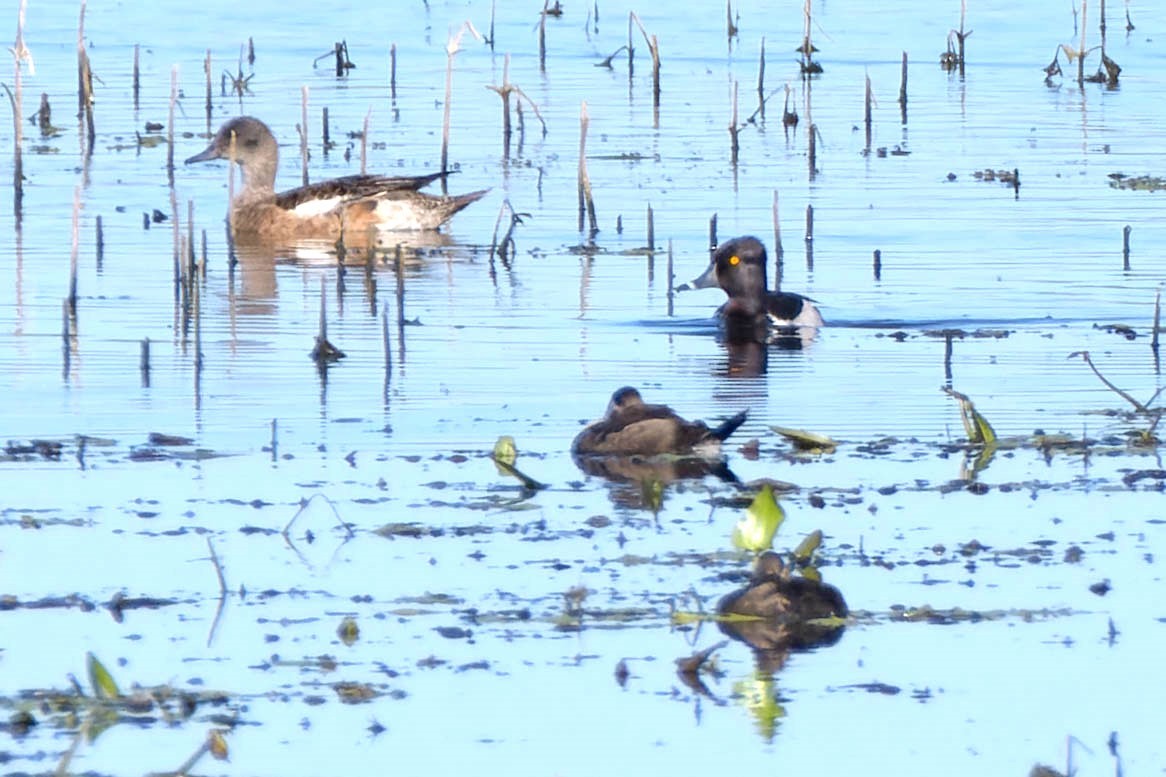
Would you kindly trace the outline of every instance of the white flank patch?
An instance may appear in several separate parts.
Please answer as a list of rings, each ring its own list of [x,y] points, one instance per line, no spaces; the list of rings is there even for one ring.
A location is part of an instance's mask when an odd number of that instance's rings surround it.
[[[384,199],[377,203],[376,210],[376,224],[378,229],[388,231],[402,231],[437,228],[440,222],[433,224],[434,209],[420,207],[407,197],[402,199]]]
[[[326,214],[330,212],[340,205],[344,198],[337,196],[320,199],[311,199],[297,205],[292,211],[297,217],[304,218],[310,218]]]

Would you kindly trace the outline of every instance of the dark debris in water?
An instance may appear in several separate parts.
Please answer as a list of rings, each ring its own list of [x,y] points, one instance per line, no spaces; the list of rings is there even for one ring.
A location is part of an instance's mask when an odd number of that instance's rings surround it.
[[[1122,173],[1112,173],[1108,175],[1110,188],[1118,189],[1155,192],[1166,188],[1166,177],[1151,175],[1128,176]]]

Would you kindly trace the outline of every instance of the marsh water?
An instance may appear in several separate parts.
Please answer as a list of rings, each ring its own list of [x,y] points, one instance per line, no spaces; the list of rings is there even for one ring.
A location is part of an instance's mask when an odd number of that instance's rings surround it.
[[[400,236],[340,269],[331,245],[240,247],[233,266],[225,234],[227,165],[179,166],[169,187],[165,133],[176,67],[175,160],[197,153],[222,121],[241,112],[263,118],[281,140],[281,187],[301,181],[297,127],[306,86],[311,180],[359,173],[363,127],[368,171],[419,175],[439,166],[448,42],[467,20],[489,34],[490,3],[401,2],[389,17],[346,2],[290,12],[279,4],[94,4],[83,33],[96,78],[92,155],[76,119],[76,6],[31,0],[24,33],[36,70],[23,73],[25,118],[46,92],[59,135],[24,123],[24,222],[0,207],[0,432],[9,443],[0,463],[0,704],[9,723],[0,742],[4,772],[128,775],[177,769],[213,730],[225,730],[231,760],[198,762],[203,774],[460,773],[531,775],[765,773],[1025,774],[1036,762],[1090,774],[1159,774],[1166,765],[1161,712],[1163,470],[1157,446],[1138,443],[1154,421],[1101,382],[1081,357],[1142,404],[1163,385],[1151,336],[1166,247],[1160,192],[1115,186],[1111,174],[1162,176],[1166,13],[1154,2],[1108,3],[1106,54],[1123,67],[1118,85],[1076,84],[1076,63],[1046,82],[1044,71],[1059,43],[1080,45],[1070,4],[969,3],[966,71],[939,67],[959,4],[814,2],[812,32],[823,72],[804,82],[797,59],[804,28],[800,4],[733,3],[738,33],[728,38],[723,4],[676,7],[570,3],[545,22],[546,67],[539,67],[539,4],[498,4],[492,47],[464,32],[452,74],[449,190],[492,189],[437,236]],[[760,480],[783,482],[781,551],[821,528],[817,565],[854,611],[836,644],[763,662],[740,640],[719,646],[695,684],[674,663],[725,639],[707,613],[746,576],[750,559],[729,538]],[[751,413],[725,451],[740,486],[711,477],[644,485],[589,476],[571,461],[569,441],[626,384],[694,419]],[[729,348],[716,337],[720,291],[669,293],[706,267],[713,214],[719,238],[752,232],[774,249],[775,195],[784,257],[781,286],[818,299],[828,324],[804,349]],[[187,234],[188,210],[204,269],[195,316],[175,301],[174,245]],[[126,696],[153,697],[97,722],[85,655],[98,656]],[[958,406],[941,386],[967,394],[1002,439],[992,456],[966,444]],[[586,149],[599,231],[579,230],[576,188],[582,102],[590,118]],[[529,100],[505,154],[498,94],[509,52],[509,78]],[[649,50],[637,27],[633,72],[624,53],[630,10],[660,45],[661,97],[654,111]],[[75,196],[80,199],[76,330],[63,340]],[[518,469],[547,488],[527,489],[488,457],[502,435],[515,438]],[[322,370],[309,359],[321,312],[344,359]],[[830,435],[834,451],[799,454],[773,425]],[[490,252],[505,201],[523,217],[506,258]],[[733,88],[738,85],[740,160],[731,164],[729,126]],[[342,40],[355,67],[337,78],[329,51]],[[755,114],[761,41],[766,51],[764,114]],[[909,56],[906,117],[898,104],[902,54]],[[869,150],[863,118],[867,76],[874,96]],[[139,44],[142,88],[135,107],[130,71]],[[984,178],[984,171],[1018,171],[1020,187]],[[204,59],[211,52],[212,109],[206,114]],[[1088,47],[1099,44],[1094,4],[1087,8]],[[799,123],[782,123],[785,84]],[[809,125],[817,127],[814,174],[809,163]],[[390,91],[390,47],[396,45],[395,97]],[[148,386],[139,355],[150,340]],[[191,700],[180,713],[166,692]]]

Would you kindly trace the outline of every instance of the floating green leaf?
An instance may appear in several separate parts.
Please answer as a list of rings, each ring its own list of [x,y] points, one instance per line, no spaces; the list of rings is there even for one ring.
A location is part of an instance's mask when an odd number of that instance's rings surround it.
[[[806,536],[793,552],[794,558],[799,561],[805,561],[810,559],[815,551],[820,547],[823,537],[823,532],[819,529]]]
[[[803,430],[774,426],[770,426],[772,430],[781,435],[792,443],[797,450],[818,453],[829,453],[834,451],[837,446],[836,442],[828,436]]]
[[[758,552],[770,549],[775,535],[785,516],[783,511],[777,502],[769,485],[765,485],[747,509],[746,514],[734,527],[731,540],[736,548]]]
[[[495,444],[492,455],[495,461],[503,463],[512,467],[515,465],[517,458],[517,450],[515,441],[513,436],[505,435],[498,438]]]
[[[338,627],[337,634],[340,640],[347,646],[352,646],[359,639],[359,628],[354,618],[350,616],[346,616]]]
[[[118,686],[110,673],[91,651],[87,655],[87,671],[91,687],[95,696],[100,699],[113,700],[121,696]]]

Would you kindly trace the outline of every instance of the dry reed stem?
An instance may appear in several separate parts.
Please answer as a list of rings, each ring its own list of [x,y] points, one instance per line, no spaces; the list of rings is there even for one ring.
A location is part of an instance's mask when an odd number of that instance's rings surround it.
[[[634,11],[629,14],[631,18],[639,28],[649,49],[653,64],[653,104],[655,108],[659,109],[660,99],[660,58],[657,37],[654,35],[649,36],[644,26]],[[629,33],[629,49],[631,38]],[[629,51],[629,61],[631,56]]]
[[[872,139],[872,128],[873,120],[872,111],[873,97],[871,80],[868,72],[865,76],[864,120],[865,132],[865,145],[866,153],[870,154]]]
[[[16,230],[20,230],[22,223],[23,183],[23,161],[22,157],[23,135],[23,110],[22,63],[27,61],[30,75],[35,75],[35,67],[31,53],[25,45],[23,34],[26,14],[27,0],[21,0],[18,12],[17,34],[12,52],[14,60],[14,91],[8,92],[13,111],[14,133],[13,183],[14,187],[14,214]]]
[[[710,253],[716,250],[718,243],[717,232],[718,214],[714,213],[710,219],[709,226],[709,249]]]
[[[445,86],[445,97],[444,101],[441,160],[441,172],[448,172],[448,152],[450,132],[453,66],[454,56],[458,53],[463,35],[468,30],[477,40],[482,41],[482,36],[468,19],[448,40],[446,49],[447,53],[447,64]]]
[[[175,182],[174,148],[175,144],[174,139],[175,111],[178,93],[178,66],[173,64],[171,74],[167,137],[167,174],[168,186],[173,187]]]
[[[141,341],[140,346],[139,367],[141,378],[141,384],[144,389],[150,387],[150,341],[148,337]]]
[[[1161,290],[1156,290],[1155,300],[1153,322],[1151,346],[1155,353],[1157,353],[1159,345],[1160,318],[1161,308]]]
[[[817,171],[816,154],[817,128],[815,124],[811,124],[809,128],[809,175],[811,179],[815,176]]]
[[[97,215],[95,225],[96,265],[100,271],[103,263],[104,247],[103,220],[101,215]]]
[[[390,49],[390,98],[394,103],[396,99],[396,95],[397,51],[396,44],[392,42]]]
[[[784,251],[781,234],[779,214],[779,191],[775,189],[773,193],[772,216],[773,220],[774,240],[774,256],[775,276],[774,288],[779,291],[781,286],[784,263]]]
[[[360,174],[364,176],[367,172],[367,152],[372,108],[370,106],[364,118],[362,127],[360,161]]]
[[[307,186],[309,182],[308,159],[308,111],[309,89],[308,85],[302,85],[301,90],[301,122],[298,126],[300,138],[300,149],[302,176],[302,185]]]
[[[81,186],[75,187],[72,215],[69,287],[67,301],[74,334],[76,334],[77,298],[78,290],[78,271],[80,234]]]
[[[540,72],[545,72],[546,38],[546,24],[547,12],[549,5],[549,0],[544,0],[543,8],[540,15],[538,43],[539,41],[539,62]]]
[[[655,253],[654,219],[654,214],[650,202],[647,206],[647,247],[650,253]]]
[[[1078,60],[1078,77],[1077,82],[1080,87],[1084,82],[1084,63],[1086,52],[1087,14],[1088,4],[1088,0],[1081,0],[1081,13],[1080,42]]]
[[[210,130],[213,112],[212,77],[212,54],[210,49],[207,49],[204,61],[205,93],[205,109],[207,128],[208,134]]]
[[[140,83],[140,44],[135,44],[133,56],[132,75],[132,83],[133,105],[135,112],[139,109]]]
[[[86,8],[86,0],[82,0],[80,9],[78,31],[77,47],[78,55],[78,80],[79,120],[84,122],[82,135],[83,151],[85,158],[91,156],[94,148],[95,140],[94,105],[93,82],[91,66],[84,43],[84,20]]]
[[[730,134],[731,142],[731,165],[736,166],[738,162],[739,148],[738,106],[738,82],[734,79],[731,95],[731,115],[728,129]]]
[[[764,119],[764,108],[765,104],[764,83],[766,63],[765,37],[761,37],[759,60],[758,83],[757,88],[759,99],[759,112]]]
[[[667,308],[666,313],[669,317],[673,315],[674,281],[674,265],[672,239],[669,239],[667,246],[666,277],[667,285]]]
[[[582,232],[585,212],[588,217],[592,236],[598,232],[597,219],[590,181],[587,168],[586,157],[586,143],[589,120],[586,101],[582,101],[580,115],[580,137],[578,179],[578,190],[579,208],[578,229]]]
[[[382,332],[382,338],[384,357],[385,380],[387,386],[391,372],[392,366],[391,343],[390,332],[388,320],[389,312],[387,303],[383,303],[381,316]]]

